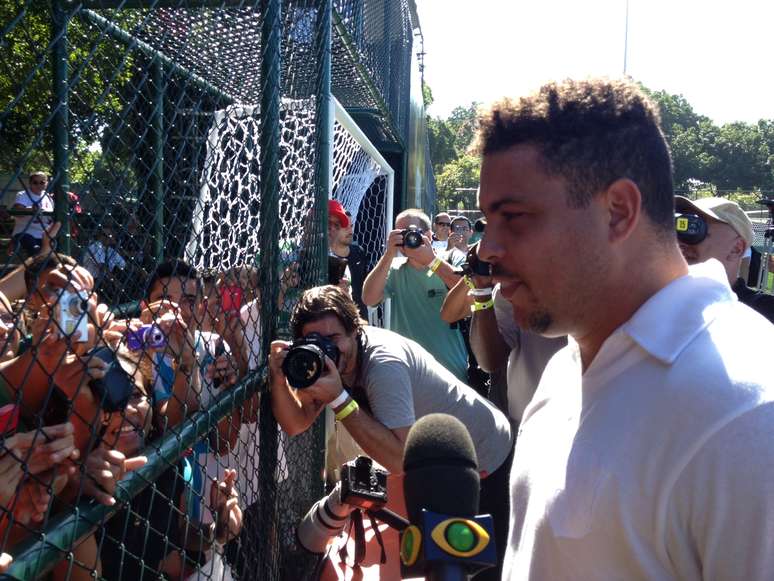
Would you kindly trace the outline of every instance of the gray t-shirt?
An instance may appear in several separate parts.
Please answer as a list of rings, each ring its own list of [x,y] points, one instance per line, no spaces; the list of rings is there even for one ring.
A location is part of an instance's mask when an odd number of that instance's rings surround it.
[[[473,389],[459,380],[418,343],[390,331],[374,327],[366,327],[363,331],[363,351],[358,384],[364,389],[373,416],[386,427],[392,429],[412,426],[416,420],[430,413],[444,413],[456,417],[467,427],[476,449],[480,470],[491,474],[504,462],[513,447],[510,424],[506,416]]]
[[[555,353],[567,345],[567,337],[549,338],[519,328],[513,318],[513,309],[510,303],[500,295],[498,286],[493,294],[495,315],[500,335],[511,348],[507,368],[507,395],[509,415],[518,425],[521,421],[524,411],[534,395],[546,366]]]

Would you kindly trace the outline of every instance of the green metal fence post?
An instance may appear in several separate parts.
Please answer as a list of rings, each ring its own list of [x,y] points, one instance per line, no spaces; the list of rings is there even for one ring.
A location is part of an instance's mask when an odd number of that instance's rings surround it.
[[[154,109],[152,125],[153,136],[154,164],[152,171],[152,187],[154,194],[154,217],[153,230],[155,259],[159,262],[163,260],[164,250],[164,113],[165,89],[164,66],[160,59],[154,57],[152,65],[154,100]]]
[[[67,193],[70,188],[69,177],[69,92],[68,45],[67,36],[69,16],[58,0],[52,0],[52,56],[53,100],[52,107],[54,111],[52,122],[54,214],[56,220],[61,223],[58,239],[58,249],[66,254],[70,253],[69,197]]]
[[[281,73],[281,51],[282,21],[280,0],[261,0],[261,10],[263,17],[261,32],[261,59],[260,76],[261,80],[260,187],[260,271],[263,275],[262,298],[266,309],[262,315],[262,354],[269,354],[270,343],[275,334],[278,312],[276,307],[279,294],[279,188]],[[270,398],[264,396],[261,400],[260,423],[259,476],[261,484],[259,503],[260,521],[265,529],[274,528],[277,521],[277,504],[276,475],[278,455],[277,450],[278,439],[277,424],[272,412]],[[263,579],[272,580],[279,577],[279,548],[270,534],[261,534],[257,540],[258,562],[265,565],[262,575]]]
[[[332,0],[320,0],[317,44],[318,64],[318,81],[316,89],[318,108],[318,135],[316,201],[320,219],[316,227],[322,229],[322,241],[320,245],[319,274],[318,284],[326,284],[328,275],[327,258],[329,249],[328,230],[328,200],[332,192],[333,177],[332,172],[334,125],[334,105],[331,92],[332,50]],[[313,441],[317,448],[313,457],[314,466],[312,474],[320,475],[324,473],[325,448],[327,437],[323,412],[313,427]],[[324,481],[321,477],[317,483],[309,483],[315,497],[320,497],[324,492]]]
[[[320,0],[317,44],[318,64],[317,94],[318,136],[316,200],[317,214],[320,218],[318,225],[322,230],[323,242],[320,246],[319,263],[321,267],[317,284],[323,284],[327,282],[328,228],[328,213],[327,202],[332,191],[333,125],[334,121],[333,102],[331,94],[332,38],[332,0]]]

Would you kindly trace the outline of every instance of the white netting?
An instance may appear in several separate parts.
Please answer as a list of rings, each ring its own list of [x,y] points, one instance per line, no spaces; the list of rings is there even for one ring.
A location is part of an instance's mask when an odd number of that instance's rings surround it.
[[[334,127],[333,186],[332,198],[338,200],[352,215],[355,226],[354,241],[364,249],[368,258],[369,270],[374,266],[383,252],[386,239],[387,223],[389,219],[387,215],[388,184],[387,175],[389,168],[384,167],[371,157],[346,128],[336,120]]]
[[[260,130],[259,111],[257,107],[235,105],[215,112],[207,140],[207,153],[201,180],[200,195],[194,212],[192,232],[186,248],[186,258],[199,269],[216,269],[220,271],[235,267],[255,264],[259,252],[260,172]],[[314,130],[314,101],[283,99],[281,113],[280,186],[280,211],[281,217],[280,238],[282,249],[298,249],[303,233],[303,222],[313,204],[314,196],[315,155]]]

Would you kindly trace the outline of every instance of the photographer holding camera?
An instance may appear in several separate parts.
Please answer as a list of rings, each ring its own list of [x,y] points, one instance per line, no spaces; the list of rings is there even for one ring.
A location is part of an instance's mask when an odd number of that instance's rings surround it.
[[[459,329],[452,328],[441,319],[440,310],[449,288],[455,285],[461,277],[454,271],[464,260],[464,254],[457,252],[435,255],[429,238],[430,224],[429,218],[419,209],[410,209],[402,212],[396,218],[396,229],[389,234],[384,255],[366,278],[363,290],[363,300],[369,306],[376,306],[386,298],[392,298],[390,329],[416,341],[431,353],[444,366],[463,382],[467,381],[467,352]]]
[[[451,232],[448,241],[448,251],[455,249],[467,255],[471,238],[473,234],[473,227],[471,222],[466,216],[456,216],[451,221]]]
[[[510,424],[505,416],[471,388],[459,380],[417,343],[390,331],[365,325],[352,300],[336,287],[329,285],[306,290],[295,308],[291,321],[293,337],[306,345],[273,341],[269,360],[271,406],[278,423],[291,436],[307,430],[327,405],[365,453],[394,474],[402,474],[404,443],[410,428],[416,420],[430,413],[442,412],[456,417],[468,428],[474,444],[480,468],[486,475],[482,481],[481,510],[493,514],[499,534],[504,535],[507,527],[507,474],[512,445]]]
[[[721,262],[728,277],[729,284],[739,300],[774,323],[774,296],[748,287],[745,280],[739,274],[744,253],[752,246],[754,235],[752,222],[737,203],[727,199],[716,197],[704,198],[692,201],[682,196],[675,196],[676,220],[677,235],[680,248],[688,264],[696,264],[713,258]]]

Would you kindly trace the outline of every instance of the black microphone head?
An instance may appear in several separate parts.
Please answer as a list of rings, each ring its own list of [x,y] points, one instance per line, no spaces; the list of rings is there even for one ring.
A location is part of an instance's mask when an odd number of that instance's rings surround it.
[[[462,422],[451,416],[439,413],[426,415],[416,422],[409,432],[404,450],[404,493],[409,519],[413,523],[418,522],[422,509],[451,516],[469,517],[477,514],[479,501],[479,476],[476,452],[471,437]]]

